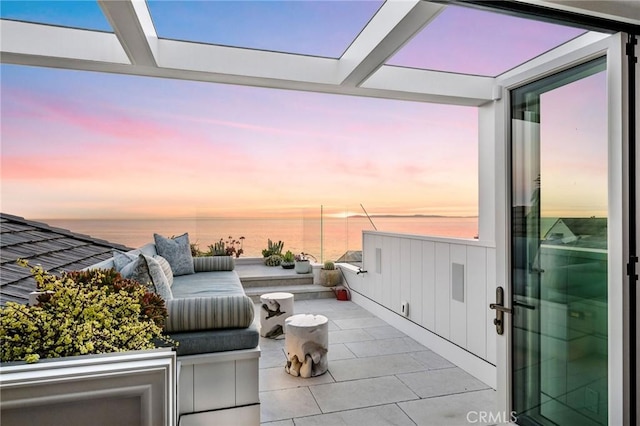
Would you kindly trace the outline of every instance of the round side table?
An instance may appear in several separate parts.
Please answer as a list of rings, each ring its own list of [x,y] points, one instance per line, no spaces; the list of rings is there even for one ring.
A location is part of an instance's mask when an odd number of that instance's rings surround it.
[[[324,315],[302,314],[297,314],[286,319],[285,324],[285,351],[287,355],[287,362],[284,370],[291,375],[306,378],[318,376],[325,373],[328,369],[328,361],[327,357],[328,347],[328,320]]]
[[[285,292],[276,292],[265,294],[260,296],[261,306],[261,321],[260,336],[268,338],[276,338],[285,332],[285,319],[293,315],[294,305],[294,294]]]

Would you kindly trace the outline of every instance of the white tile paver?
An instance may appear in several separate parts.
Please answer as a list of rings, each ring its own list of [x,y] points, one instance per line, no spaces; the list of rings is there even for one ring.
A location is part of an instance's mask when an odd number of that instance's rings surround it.
[[[396,402],[418,399],[418,396],[414,393],[405,385],[400,380],[393,376],[382,377],[311,386],[310,389],[321,410],[325,413],[374,406]]]
[[[396,354],[384,356],[376,357],[357,358],[345,360],[335,361],[330,364],[330,372],[336,381],[341,381],[395,375],[402,373],[415,372],[425,370],[425,367],[417,361],[406,354]]]
[[[344,330],[351,329],[361,329],[370,327],[374,327],[389,326],[386,322],[376,317],[371,317],[361,318],[337,319],[332,319],[340,328]]]
[[[439,355],[434,352],[430,350],[423,350],[425,351],[414,352],[410,354],[413,358],[420,362],[424,365],[429,369],[434,369],[451,368],[455,367],[455,365]]]
[[[263,426],[295,426],[292,418],[287,420],[285,420],[270,422],[264,422],[260,424]]]
[[[338,343],[357,342],[362,341],[375,340],[372,336],[365,331],[361,329],[351,329],[347,330],[338,330],[329,332],[329,343]]]
[[[374,338],[377,339],[385,339],[401,337],[405,337],[404,333],[391,326],[383,326],[381,327],[375,327],[367,328],[366,332]]]
[[[330,341],[328,353],[329,362],[334,361],[355,358],[355,355],[343,344],[332,344]]]
[[[379,406],[338,412],[295,419],[295,426],[334,426],[345,425],[388,426],[415,426],[415,423],[395,404],[390,404]]]
[[[300,387],[326,383],[331,383],[336,382],[330,374],[325,374],[318,376],[305,379],[299,377],[295,377],[285,372],[284,366],[269,368],[263,368],[259,370],[260,378],[260,391],[269,391],[274,390],[296,388]]]
[[[401,353],[405,353],[425,350],[426,348],[412,339],[404,336],[403,338],[381,339],[370,341],[365,341],[349,343],[344,344],[358,357],[378,356]]]
[[[275,367],[279,366],[284,368],[287,360],[284,352],[282,348],[266,350],[262,347],[259,364],[261,369]]]
[[[398,406],[418,425],[457,426],[472,425],[492,425],[496,423],[495,421],[489,422],[479,422],[481,412],[487,413],[492,412],[495,417],[499,413],[495,410],[496,392],[493,390],[484,390],[482,391],[470,392],[466,393],[399,403]],[[483,418],[487,419],[488,415]]]
[[[455,368],[426,371],[414,373],[400,374],[397,377],[417,394],[422,398],[427,398],[479,390],[488,389],[488,386],[474,377],[459,368]]]
[[[278,420],[283,420],[292,418],[312,415],[322,413],[310,391],[306,386],[300,388],[288,389],[273,391],[260,392],[259,396],[261,403],[261,422],[268,422]]]

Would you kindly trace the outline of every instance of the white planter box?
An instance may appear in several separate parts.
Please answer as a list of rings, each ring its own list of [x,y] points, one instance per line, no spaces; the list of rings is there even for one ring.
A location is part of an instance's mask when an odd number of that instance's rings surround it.
[[[54,359],[46,359],[34,364],[5,364],[0,367],[0,389],[2,397],[0,407],[3,426],[35,424],[62,424],[69,426],[90,424],[94,426],[123,425],[176,425],[176,354],[167,347],[154,350],[83,356]]]

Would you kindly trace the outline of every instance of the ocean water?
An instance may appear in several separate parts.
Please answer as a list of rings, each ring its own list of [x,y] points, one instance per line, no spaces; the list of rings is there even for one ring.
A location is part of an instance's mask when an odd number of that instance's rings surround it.
[[[111,219],[40,219],[47,224],[134,248],[153,241],[153,234],[157,233],[168,237],[188,232],[190,241],[199,245],[203,249],[221,239],[244,237],[243,243],[244,257],[261,257],[262,249],[266,248],[268,239],[284,242],[284,251],[290,250],[294,253],[304,252],[312,254],[319,260],[335,260],[348,250],[362,250],[362,230],[374,230],[367,217],[351,217],[346,219],[326,218],[321,223],[320,218],[290,219],[203,218],[181,219],[137,219],[133,220]],[[372,217],[373,221],[379,231],[448,237],[472,238],[477,235],[478,217]],[[321,232],[324,236],[321,242]]]

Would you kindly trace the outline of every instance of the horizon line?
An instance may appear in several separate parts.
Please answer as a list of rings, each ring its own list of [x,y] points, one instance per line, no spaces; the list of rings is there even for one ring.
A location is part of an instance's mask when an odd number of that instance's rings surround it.
[[[169,217],[132,217],[128,218],[124,217],[44,217],[29,219],[38,221],[49,220],[193,220],[212,219],[227,220],[231,219],[252,220],[279,220],[299,219],[303,220],[316,219],[320,219],[320,216],[310,218],[302,216],[297,217],[285,216],[277,217],[279,216],[171,216]],[[374,218],[477,218],[479,215],[448,215],[426,214],[376,214],[368,216]],[[367,216],[358,214],[354,214],[341,217],[337,217],[333,215],[325,215],[325,219],[334,219],[367,218]]]

